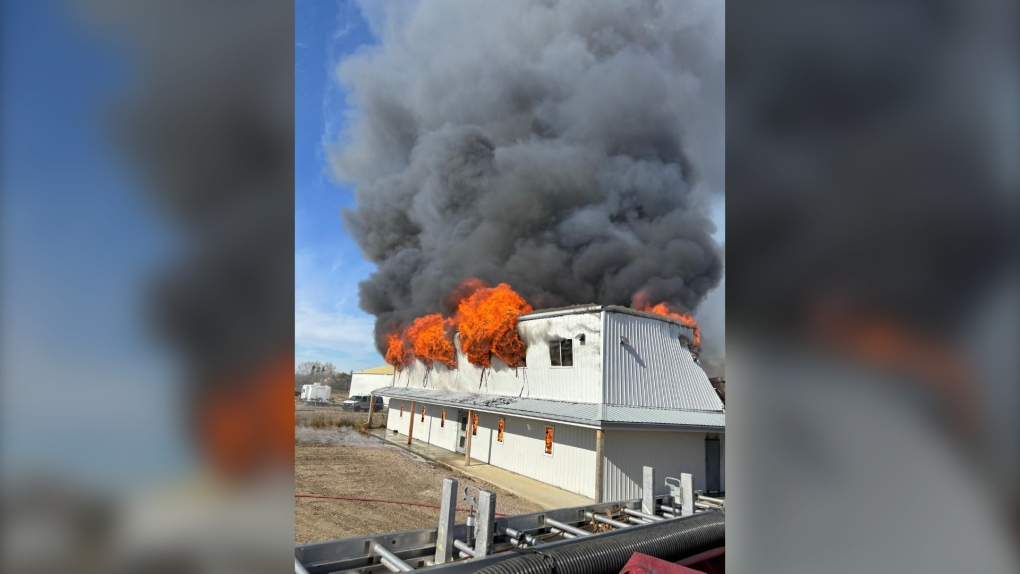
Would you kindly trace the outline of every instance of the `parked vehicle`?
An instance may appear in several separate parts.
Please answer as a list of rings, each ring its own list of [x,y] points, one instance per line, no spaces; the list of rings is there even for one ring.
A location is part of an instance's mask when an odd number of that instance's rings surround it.
[[[317,383],[309,385],[304,385],[302,391],[301,398],[308,404],[326,404],[330,402],[330,396],[332,392],[332,388],[328,385]]]
[[[369,410],[371,397],[370,395],[356,395],[349,398],[342,403],[342,409],[354,411],[365,411]],[[375,410],[380,412],[383,408],[383,398],[380,396],[375,396]]]

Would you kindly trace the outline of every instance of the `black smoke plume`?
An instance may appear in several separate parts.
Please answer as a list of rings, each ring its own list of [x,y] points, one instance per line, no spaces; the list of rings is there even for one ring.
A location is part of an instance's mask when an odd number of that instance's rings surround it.
[[[360,287],[360,307],[377,317],[376,338],[381,348],[390,329],[426,313],[450,311],[449,294],[465,279],[475,277],[491,283],[507,282],[537,308],[583,303],[626,304],[643,288],[651,299],[694,311],[723,276],[722,248],[715,239],[711,210],[721,203],[723,190],[724,76],[723,2],[711,1],[538,1],[477,2],[364,3],[362,11],[380,43],[341,62],[337,74],[352,107],[346,132],[331,157],[336,177],[355,186],[356,208],[343,213],[344,224],[377,269]]]

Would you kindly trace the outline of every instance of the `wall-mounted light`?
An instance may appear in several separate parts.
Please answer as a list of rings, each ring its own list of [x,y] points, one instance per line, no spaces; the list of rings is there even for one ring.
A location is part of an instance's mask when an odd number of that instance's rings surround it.
[[[630,343],[627,337],[622,335],[620,337],[620,341],[621,345],[629,345]]]
[[[583,333],[579,334],[576,337],[580,343],[584,343],[585,341],[585,334]]]

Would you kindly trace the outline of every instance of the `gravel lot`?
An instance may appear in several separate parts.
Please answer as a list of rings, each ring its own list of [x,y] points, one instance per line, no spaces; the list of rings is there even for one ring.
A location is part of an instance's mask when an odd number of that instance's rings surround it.
[[[506,491],[431,462],[348,427],[317,429],[298,425],[295,429],[295,483],[297,493],[366,497],[439,504],[443,477],[453,476],[459,480],[461,489],[467,485],[478,486],[497,493],[497,512],[512,514],[535,512],[541,508]],[[325,540],[434,526],[438,518],[438,509],[368,502],[320,499],[297,498],[295,502],[295,542],[299,544]],[[361,417],[367,422],[366,413],[338,413],[337,417]],[[464,521],[464,512],[458,512],[458,521]]]

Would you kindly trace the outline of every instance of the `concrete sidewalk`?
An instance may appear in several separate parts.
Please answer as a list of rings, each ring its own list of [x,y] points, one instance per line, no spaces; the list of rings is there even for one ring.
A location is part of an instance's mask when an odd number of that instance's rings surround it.
[[[423,458],[495,485],[544,508],[549,509],[593,504],[594,500],[488,464],[474,459],[466,466],[464,454],[455,453],[415,439],[408,446],[406,435],[394,434],[383,429],[372,429],[371,435],[386,442],[405,449]]]

